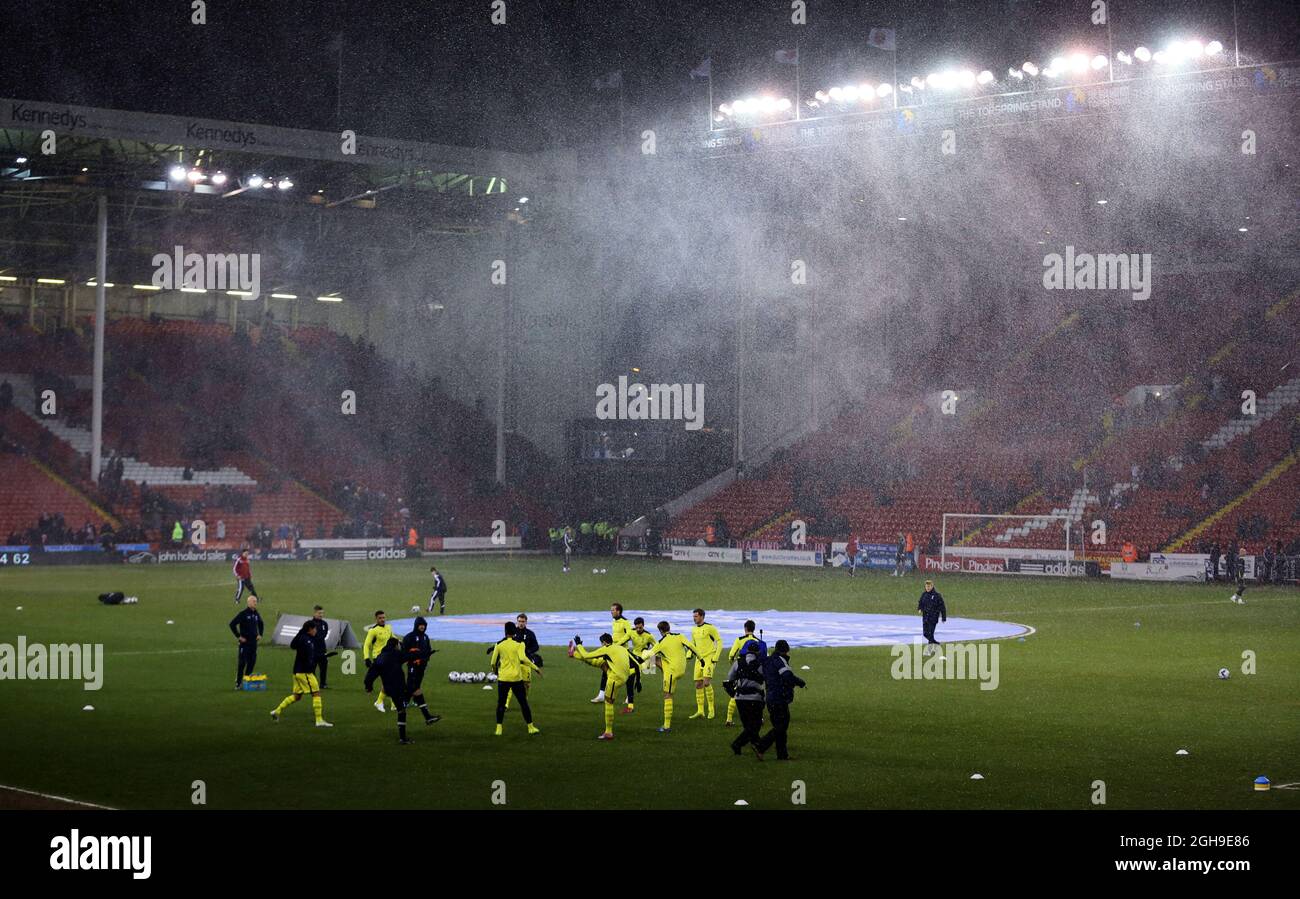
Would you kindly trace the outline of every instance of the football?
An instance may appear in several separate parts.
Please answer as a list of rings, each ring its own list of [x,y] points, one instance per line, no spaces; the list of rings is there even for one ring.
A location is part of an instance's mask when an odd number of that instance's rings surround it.
[[[1227,679],[1231,676],[1229,670],[1225,667],[1219,669],[1218,674],[1219,679]]]

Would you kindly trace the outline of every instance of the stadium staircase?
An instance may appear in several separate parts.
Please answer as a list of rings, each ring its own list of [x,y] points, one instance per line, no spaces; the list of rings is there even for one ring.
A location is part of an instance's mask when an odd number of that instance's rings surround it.
[[[1177,552],[1230,516],[1254,498],[1261,495],[1264,490],[1293,470],[1295,466],[1300,454],[1293,452],[1271,468],[1246,491],[1219,509],[1165,547],[1164,552]],[[1269,504],[1278,515],[1290,515],[1293,510],[1297,495],[1297,479],[1292,477],[1286,479],[1281,486],[1288,488],[1281,491],[1281,495],[1292,503],[1293,509],[1287,509],[1282,505]],[[1226,540],[1236,539],[1224,536]]]

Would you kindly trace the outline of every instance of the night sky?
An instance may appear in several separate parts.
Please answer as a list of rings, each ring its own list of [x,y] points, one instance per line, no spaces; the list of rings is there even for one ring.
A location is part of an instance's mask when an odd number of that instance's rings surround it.
[[[340,2],[296,0],[208,0],[206,25],[192,25],[189,0],[60,0],[56,2],[1,0],[0,15],[5,51],[0,56],[0,96],[326,130],[349,126],[360,133],[526,152],[601,141],[617,126],[617,91],[598,93],[591,82],[614,69],[623,71],[623,110],[629,129],[641,118],[682,118],[702,124],[707,87],[687,75],[706,55],[712,58],[714,104],[762,88],[790,91],[794,68],[773,61],[775,50],[800,48],[803,93],[848,78],[890,79],[894,58],[865,45],[870,27],[897,28],[899,79],[953,64],[1004,72],[1007,66],[1078,48],[1106,52],[1106,30],[1089,24],[1090,0],[898,0],[870,3],[847,0],[809,0],[806,27],[790,25],[790,4],[781,0],[506,0],[507,25],[490,24],[491,0],[375,0]],[[1231,0],[1113,0],[1109,11],[1115,50],[1192,36],[1233,46]],[[1275,61],[1300,56],[1300,5],[1288,0],[1240,0],[1238,14],[1242,60]],[[340,34],[343,64],[341,104],[337,90]]]

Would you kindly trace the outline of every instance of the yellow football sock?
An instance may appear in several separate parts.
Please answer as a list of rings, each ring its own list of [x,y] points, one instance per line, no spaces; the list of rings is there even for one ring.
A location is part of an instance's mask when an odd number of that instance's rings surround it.
[[[715,716],[715,691],[711,685],[704,689],[707,707],[707,717],[711,719]]]
[[[312,703],[315,719],[318,723],[323,720],[323,698],[317,695],[312,697]]]
[[[673,709],[673,700],[671,696],[664,699],[664,726],[666,729],[670,729],[672,725]]]
[[[696,689],[697,713],[699,715],[703,715],[705,711],[705,691],[702,687]]]
[[[507,694],[504,706],[507,710],[510,708],[513,695],[513,691],[508,691]]]
[[[604,715],[605,721],[605,733],[609,734],[613,734],[613,725],[615,714],[615,708],[614,703],[606,702]]]
[[[297,701],[298,697],[295,693],[286,697],[279,706],[275,710],[277,714],[282,712],[290,705]]]
[[[495,727],[495,735],[502,735],[503,731],[503,727],[502,724],[497,724]]]
[[[736,701],[733,697],[728,703],[726,715],[726,723],[733,723],[737,709]]]
[[[387,697],[383,690],[381,689],[378,694],[377,701],[377,705],[381,706],[385,706],[385,702]]]

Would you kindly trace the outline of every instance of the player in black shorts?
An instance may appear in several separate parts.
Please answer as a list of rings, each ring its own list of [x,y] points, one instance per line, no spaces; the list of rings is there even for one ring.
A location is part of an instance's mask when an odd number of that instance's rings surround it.
[[[425,718],[426,725],[434,723],[442,716],[430,714],[422,690],[422,681],[427,670],[429,658],[437,650],[432,649],[426,633],[427,621],[422,617],[416,617],[412,631],[405,636],[402,642],[402,658],[407,667],[406,692],[410,702],[415,703]]]

